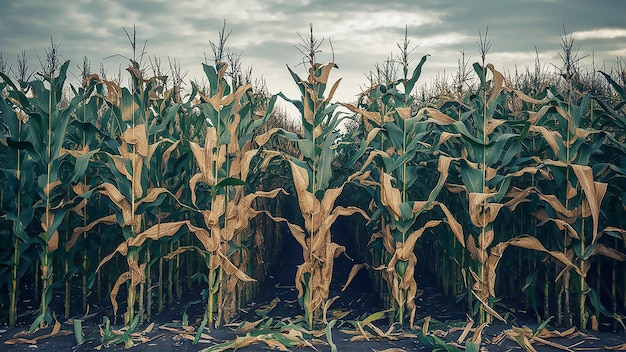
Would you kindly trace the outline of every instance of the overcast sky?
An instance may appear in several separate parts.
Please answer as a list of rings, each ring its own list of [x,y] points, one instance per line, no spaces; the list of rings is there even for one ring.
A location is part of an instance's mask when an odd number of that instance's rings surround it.
[[[25,50],[32,70],[39,69],[38,57],[43,59],[52,37],[64,60],[72,60],[71,70],[77,77],[84,56],[90,60],[92,71],[98,72],[102,62],[110,76],[127,67],[128,61],[118,56],[133,57],[123,27],[130,32],[135,24],[137,32],[137,40],[141,46],[147,41],[143,63],[148,69],[148,58],[158,57],[167,70],[168,59],[175,60],[187,74],[186,80],[203,81],[202,62],[213,55],[208,41],[217,41],[224,19],[232,32],[226,45],[234,52],[242,52],[243,68],[252,67],[254,76],[264,78],[271,93],[283,92],[293,98],[298,98],[297,89],[284,65],[288,65],[304,76],[302,56],[294,46],[300,43],[299,35],[307,36],[309,23],[313,24],[316,37],[325,40],[317,59],[322,63],[332,60],[328,37],[332,41],[335,61],[339,68],[331,76],[331,81],[343,77],[335,98],[342,101],[353,101],[360,90],[367,82],[365,74],[392,55],[398,55],[397,43],[402,41],[406,25],[412,46],[416,46],[414,64],[422,55],[430,54],[421,81],[422,85],[430,82],[434,76],[449,77],[455,72],[463,50],[470,64],[481,59],[476,46],[480,32],[484,34],[487,27],[491,47],[486,59],[502,71],[511,73],[533,67],[537,49],[542,64],[547,71],[560,64],[560,41],[565,29],[575,37],[580,57],[590,55],[581,62],[590,66],[594,57],[597,66],[615,67],[618,58],[626,58],[626,0],[496,0],[426,0],[422,1],[340,0],[177,0],[0,0],[0,50],[5,61],[14,67],[17,55]]]

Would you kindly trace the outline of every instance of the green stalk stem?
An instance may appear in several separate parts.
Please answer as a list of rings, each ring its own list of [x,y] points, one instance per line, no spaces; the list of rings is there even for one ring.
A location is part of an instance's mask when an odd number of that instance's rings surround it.
[[[487,138],[486,134],[487,126],[487,89],[486,84],[483,87],[483,124],[482,129],[483,145],[483,149],[481,166],[481,170],[483,174],[482,181],[482,192],[486,192],[486,149]],[[479,263],[479,273],[481,292],[487,291],[486,274],[485,275],[486,269],[484,263]],[[490,323],[490,315],[488,315],[481,303],[479,310],[479,323]],[[481,237],[479,242],[485,244],[485,229],[484,225],[481,229],[480,237]],[[486,207],[486,200],[483,200],[483,224],[485,223],[484,218],[485,217],[484,210]],[[483,61],[483,82],[486,82],[486,73]],[[485,251],[488,248],[484,248]]]
[[[213,287],[213,283],[215,279],[215,271],[212,267],[212,259],[213,255],[209,254],[209,264],[208,287],[208,296],[207,309],[206,309],[209,325],[209,326],[213,326],[213,312],[214,306]]]
[[[173,293],[174,279],[174,264],[178,265],[179,256],[174,257],[174,261],[170,261],[168,264],[167,281],[168,283],[167,288],[167,292],[168,304],[172,304],[173,302],[173,297],[174,291]],[[175,250],[175,244],[171,242],[169,250],[171,252]]]
[[[19,237],[15,234],[13,234],[13,247],[14,249],[12,265],[12,273],[10,297],[9,320],[9,327],[15,327],[17,320],[17,303],[18,269],[20,260],[19,251]],[[21,151],[17,150],[17,166],[16,170],[17,186],[17,219],[21,219]],[[18,121],[18,141],[21,141],[21,129],[22,125],[21,121]]]
[[[83,272],[82,279],[82,307],[84,312],[88,311],[87,310],[87,282],[88,260],[87,246],[85,245],[83,250],[82,263]],[[86,101],[83,105],[83,123],[87,123],[87,118]],[[83,223],[83,228],[86,228],[87,224],[87,212],[85,212],[82,217]],[[83,132],[82,138],[83,144],[83,148],[87,144],[86,142],[87,138],[85,130]],[[83,243],[86,243],[87,237],[87,232],[83,230],[82,238],[83,236]],[[83,177],[83,184],[87,185],[87,176],[86,173]],[[97,104],[98,102],[98,98],[95,98]]]
[[[48,227],[51,225],[51,216],[52,208],[50,198],[50,194],[47,193],[45,203],[45,214],[44,216],[46,229],[45,232],[45,242],[42,249],[42,293],[40,306],[42,315],[47,315],[48,309],[47,291],[51,288],[52,284],[53,276],[52,274],[53,268],[48,250],[48,243],[53,235]],[[52,110],[53,106],[52,97],[54,93],[53,90],[53,85],[51,84],[49,95],[47,137],[47,160],[46,158],[47,165],[46,186],[51,185],[52,167],[52,120]],[[45,319],[41,319],[40,326],[42,328],[47,326]]]
[[[549,268],[546,267],[546,271],[544,279],[544,311],[543,318],[544,320],[548,319],[550,315],[549,302],[550,297],[549,293],[550,285],[549,272]]]
[[[144,317],[145,307],[144,300],[146,288],[146,284],[144,283],[140,283],[138,293],[138,314],[140,314],[140,322],[143,323],[144,321]]]
[[[585,309],[585,304],[588,288],[585,278],[581,275],[579,278],[580,289],[579,300],[579,328],[582,330],[586,330],[588,315]],[[581,253],[585,253],[585,224],[584,217],[581,217],[581,231],[580,235],[581,247]],[[582,273],[586,273],[586,260],[582,259],[580,261],[580,270]]]
[[[158,281],[158,286],[157,290],[158,294],[157,303],[157,314],[160,314],[162,311],[164,306],[163,297],[163,260],[162,256],[159,260]]]

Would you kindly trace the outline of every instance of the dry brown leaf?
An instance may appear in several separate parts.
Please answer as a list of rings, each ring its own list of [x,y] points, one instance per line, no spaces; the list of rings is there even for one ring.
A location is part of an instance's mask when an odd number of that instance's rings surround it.
[[[121,113],[123,121],[128,122],[134,121],[136,117],[139,117],[139,107],[137,103],[133,100],[133,101],[130,105],[126,106],[120,106]],[[121,102],[118,102],[118,105],[121,105]]]
[[[274,134],[280,131],[283,131],[283,129],[275,127],[270,129],[266,132],[259,135],[255,137],[255,142],[261,147],[265,145]]]
[[[410,107],[398,107],[395,109],[398,114],[402,120],[407,120],[411,118],[411,112],[412,108]]]
[[[527,336],[532,336],[532,331],[526,327],[522,328],[514,327],[513,328],[505,331],[506,336],[511,340],[517,342],[521,347],[530,352],[536,352],[536,349],[532,345]]]
[[[449,226],[456,238],[459,243],[463,246],[465,246],[463,227],[456,219],[444,203],[436,202],[434,204],[439,206],[442,211],[446,217]]]
[[[508,243],[517,247],[529,249],[546,253],[552,256],[556,259],[560,261],[567,269],[574,269],[579,275],[584,276],[580,271],[578,267],[574,265],[571,261],[563,252],[551,251],[547,250],[539,241],[539,240],[534,237],[526,235],[520,236],[509,240]]]
[[[362,166],[360,172],[364,172],[367,166],[371,164],[376,157],[379,156],[384,159],[389,157],[389,153],[388,155],[385,151],[377,150],[372,150],[368,155],[367,159],[366,160]]]
[[[323,84],[327,84],[329,74],[331,69],[339,67],[335,63],[329,62],[328,64],[324,65],[317,63],[313,65],[313,66],[309,68],[309,73],[308,82],[313,85],[315,82]],[[315,73],[319,70],[318,74]]]
[[[426,107],[419,110],[418,116],[423,115],[427,116],[429,121],[431,121],[439,125],[449,125],[453,124],[458,121],[448,115],[435,108],[430,108]]]
[[[298,202],[303,216],[306,218],[311,215],[316,214],[320,211],[320,203],[314,195],[313,193],[308,191],[309,181],[309,175],[307,170],[299,166],[290,160],[291,168],[294,185],[298,196]]]
[[[31,345],[35,345],[37,344],[37,340],[35,339],[30,339],[18,337],[16,338],[12,338],[5,341],[4,344],[8,345],[27,344]]]
[[[506,324],[507,323],[505,319],[498,313],[492,308],[482,299],[472,290],[472,293],[476,299],[480,302],[486,312],[495,318],[505,323]],[[472,339],[477,338],[476,332],[474,336]],[[480,334],[477,336],[480,337]]]
[[[532,104],[538,105],[542,105],[546,104],[549,100],[549,98],[547,97],[541,100],[535,99],[527,95],[523,92],[519,90],[514,89],[512,90],[515,94],[515,95],[523,101]]]
[[[482,332],[487,325],[488,327],[488,323],[483,323],[474,329],[474,333],[472,337],[468,341],[471,342],[480,346],[482,342]]]
[[[326,97],[326,102],[330,102],[332,99],[338,87],[340,82],[341,82],[341,78],[339,78],[332,86],[327,98]]]
[[[463,343],[468,335],[473,326],[474,322],[471,318],[470,318],[462,332],[458,338],[456,342],[460,344]]]
[[[485,262],[487,258],[482,258],[474,240],[473,236],[468,236],[465,247],[467,248],[470,255],[474,261],[479,261],[477,262],[483,263]]]
[[[616,249],[608,247],[600,243],[594,243],[589,247],[592,247],[591,251],[591,255],[599,255],[607,257],[613,259],[617,261],[626,261],[626,254],[623,253]]]
[[[477,227],[485,227],[494,221],[503,205],[499,203],[488,203],[487,198],[494,196],[496,193],[469,193],[469,211],[471,222]]]
[[[140,124],[125,130],[121,137],[127,144],[135,145],[136,149],[135,149],[138,154],[144,157],[148,156],[148,148],[147,133],[145,124]]]
[[[148,239],[154,240],[158,240],[161,238],[174,236],[182,226],[189,223],[188,219],[182,221],[166,223],[159,223],[153,226],[141,233],[137,235],[133,238],[129,238],[127,241],[129,246],[139,247]]]
[[[496,99],[499,95],[502,90],[503,83],[504,79],[504,76],[499,71],[495,70],[493,64],[487,64],[487,68],[492,72],[494,85],[492,89],[489,101],[492,101]]]
[[[392,186],[391,182],[393,178],[392,176],[384,172],[380,175],[381,179],[381,203],[390,211],[396,221],[399,219],[401,215],[400,205],[401,201],[401,195],[400,190]]]
[[[363,268],[369,268],[369,265],[366,263],[361,263],[359,264],[355,264],[353,265],[346,281],[344,285],[343,286],[341,291],[344,292],[359,271]]]
[[[537,336],[533,336],[535,337],[531,337],[531,341],[535,341],[554,348],[561,350],[570,352],[574,352],[574,350],[569,348],[566,346],[547,340],[544,339]]]
[[[342,103],[341,105],[347,108],[351,111],[358,114],[362,115],[365,126],[367,132],[371,131],[375,127],[381,127],[383,124],[383,118],[379,112],[371,112],[357,108],[350,104]]]
[[[112,305],[113,311],[113,315],[116,316],[117,315],[118,305],[116,298],[121,285],[132,277],[129,271],[128,271],[121,274],[116,281],[113,286],[110,293],[110,298]]]
[[[588,204],[591,211],[593,226],[592,230],[593,236],[592,242],[595,242],[597,238],[599,222],[600,205],[605,194],[608,185],[600,183],[594,182],[593,177],[593,172],[590,166],[583,165],[570,164],[585,194],[585,199]]]
[[[557,142],[557,138],[560,138],[560,134],[556,131],[549,130],[543,126],[531,125],[529,131],[533,132],[537,132],[541,134],[544,139],[548,144],[552,150],[555,156],[559,154],[559,147]]]
[[[263,318],[256,321],[252,322],[245,321],[239,325],[239,327],[233,331],[237,334],[241,334],[246,333],[256,328],[259,324],[265,320],[265,318]]]
[[[45,195],[49,197],[50,193],[54,188],[62,183],[60,180],[57,180],[46,184],[43,190]]]
[[[244,272],[238,268],[220,251],[218,254],[221,259],[221,266],[225,273],[229,276],[233,275],[238,279],[244,282],[256,282],[256,280],[250,277]]]
[[[507,121],[502,119],[497,119],[491,118],[487,124],[485,132],[486,135],[491,135],[497,127],[501,126],[502,125]],[[491,177],[487,178],[490,179],[491,179]]]
[[[323,323],[326,325],[330,324],[329,323],[327,319],[327,314],[328,310],[332,304],[333,303],[338,299],[339,299],[339,296],[336,296],[332,298],[327,300],[323,303],[322,315],[323,319]]]

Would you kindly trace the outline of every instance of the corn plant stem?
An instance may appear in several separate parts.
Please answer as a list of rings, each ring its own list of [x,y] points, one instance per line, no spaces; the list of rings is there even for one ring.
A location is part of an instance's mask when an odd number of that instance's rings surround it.
[[[485,82],[483,88],[483,122],[482,131],[483,143],[482,147],[483,149],[481,165],[481,170],[483,174],[482,181],[482,192],[487,192],[486,187],[486,172],[487,168],[486,163],[486,145],[487,141],[486,137],[487,123],[488,116],[487,115],[487,87]],[[484,263],[480,263],[479,272],[481,292],[485,292],[487,290],[486,279],[486,269]],[[479,320],[480,324],[490,322],[490,315],[488,315],[481,303],[479,310]],[[484,224],[481,228],[480,238],[479,242],[485,245],[485,235],[486,237]],[[483,202],[482,223],[485,224],[485,210],[487,205],[486,198]],[[486,82],[486,73],[483,61],[482,81]],[[486,249],[481,247],[481,250]]]
[[[17,320],[17,298],[18,276],[18,270],[20,259],[19,244],[20,241],[18,236],[12,232],[13,236],[13,246],[14,250],[12,264],[12,271],[9,314],[9,327],[15,327]],[[21,219],[21,151],[17,150],[17,165],[16,169],[17,187],[16,197],[17,197],[16,203],[17,207],[16,211],[17,215],[17,219]],[[22,124],[20,119],[18,122],[18,141],[21,141],[21,132]]]
[[[70,316],[71,294],[70,292],[71,286],[71,275],[64,281],[64,315],[66,318]],[[64,269],[64,273],[69,273],[69,262],[70,260],[67,252],[64,259],[63,257]],[[69,241],[70,237],[69,226],[67,226],[65,232],[66,236],[65,241]],[[66,225],[69,221],[69,213],[66,213],[65,219]],[[68,192],[69,194],[69,189]]]
[[[216,300],[217,306],[217,318],[215,322],[215,323],[216,328],[220,328],[223,317],[223,309],[224,305],[223,299],[224,301],[222,280],[223,270],[220,269],[222,268],[218,268],[219,273],[218,282],[219,286],[218,287]]]
[[[612,309],[612,313],[615,315],[617,312],[617,290],[616,285],[617,287],[617,280],[616,282],[617,276],[617,272],[616,268],[618,263],[614,262],[613,261],[611,266],[612,268],[612,272],[611,277],[612,275],[611,287]],[[614,241],[614,248],[618,248],[619,243],[618,242],[617,238],[615,238]],[[614,321],[614,328],[618,327],[617,326],[617,321]]]
[[[402,202],[406,202],[408,197],[407,192],[407,182],[406,184],[407,176],[407,161],[404,161],[402,167],[402,172],[403,178],[402,187]],[[407,138],[406,131],[406,120],[402,119],[403,125],[403,155],[407,154],[406,153]],[[403,241],[404,243],[405,239],[403,236]]]
[[[579,327],[582,331],[586,329],[587,321],[588,317],[585,311],[585,304],[588,288],[584,275],[580,275],[579,278],[580,291],[579,296]],[[581,216],[581,230],[580,234],[581,250],[581,257],[585,252],[585,224],[584,217]],[[586,260],[581,258],[580,263],[580,270],[582,274],[586,273]]]
[[[602,261],[598,259],[596,266],[596,292],[600,293],[602,288],[602,280],[601,276],[602,266]],[[600,312],[599,307],[596,307],[595,312],[596,317],[599,319],[601,313]]]
[[[46,295],[52,284],[52,264],[49,256],[46,249],[44,252],[44,257],[42,261],[42,291],[40,304],[41,310],[41,314],[45,316],[49,309],[48,302]],[[39,326],[43,328],[47,326],[45,319],[42,319]]]
[[[546,269],[544,279],[544,306],[543,319],[545,320],[549,318],[550,314],[550,305],[549,301],[550,297],[549,292],[550,288],[549,269],[547,266]]]
[[[186,259],[185,262],[186,278],[190,277],[194,274],[194,270],[195,258],[187,253],[182,253],[184,254]],[[185,280],[186,288],[189,292],[190,291],[192,287],[192,280]],[[187,235],[188,243],[191,239],[191,235],[190,237],[188,233]]]
[[[133,263],[136,255],[135,250],[129,250],[126,257],[131,277],[127,282],[127,311],[124,317],[124,324],[127,325],[134,320],[134,306],[136,298],[136,291],[133,285],[134,272],[131,268],[131,263]],[[131,237],[135,238],[135,186],[136,188],[135,177],[131,179],[130,201],[131,205],[131,213],[130,224],[125,224],[126,226],[130,226],[131,232]],[[134,168],[136,160],[135,145],[131,144],[131,150],[130,154],[131,158],[131,168],[134,174],[135,170]],[[136,122],[135,109],[133,108],[134,98],[130,106],[132,113],[131,124],[130,128],[135,128]],[[133,94],[135,94],[136,88],[134,84],[134,79],[131,82],[131,90]]]
[[[87,310],[87,282],[88,260],[88,255],[87,251],[89,246],[85,245],[83,250],[82,257],[82,267],[83,271],[82,280],[82,307],[84,312],[88,311]],[[82,123],[88,123],[86,118],[87,114],[86,101],[83,104],[83,118]],[[87,141],[86,131],[83,130],[82,135],[82,147],[86,147],[86,139]],[[85,211],[82,216],[83,224],[83,228],[86,228],[87,224],[87,214]],[[87,231],[83,231],[82,235],[83,241],[86,244],[87,236]],[[86,173],[83,177],[83,184],[87,186],[87,176]],[[99,100],[96,96],[96,105],[99,105]]]
[[[162,256],[161,258],[159,258],[158,280],[157,291],[157,314],[160,314],[162,311],[164,306],[163,297],[163,264],[164,260]]]
[[[136,291],[136,287],[132,285],[133,279],[132,281],[133,274],[131,269],[131,279],[127,281],[127,288],[128,292],[127,301],[127,313],[124,317],[124,325],[130,324],[134,320],[135,312],[134,306],[137,299]],[[134,250],[128,252],[127,258],[128,262],[132,262],[137,254],[136,254]]]
[[[181,277],[182,273],[181,266],[181,260],[180,256],[176,256],[175,265],[174,275],[174,279],[175,293],[176,299],[180,300],[182,296],[182,290]],[[170,303],[174,302],[173,301],[173,297],[170,291]],[[177,243],[180,245],[180,242]]]
[[[140,297],[145,297],[146,302],[143,305],[143,310],[142,308],[142,304],[140,304],[140,310],[146,313],[145,314],[146,318],[150,319],[151,315],[151,304],[152,306],[151,289],[152,285],[151,274],[150,258],[151,258],[150,250],[148,247],[147,251],[146,268],[146,283],[141,291],[143,295]],[[144,314],[142,314],[141,323],[145,319],[143,318]]]
[[[140,322],[143,323],[144,321],[145,304],[144,299],[145,301],[145,296],[146,284],[142,282],[139,286],[138,295],[138,308],[137,312],[140,316]]]
[[[624,285],[622,292],[622,304],[626,306],[626,269],[625,267],[626,265],[622,265],[622,282]]]
[[[208,295],[207,310],[206,308],[209,326],[213,326],[213,311],[214,307],[213,288],[213,283],[215,279],[215,271],[212,267],[212,261],[213,255],[209,253],[209,262],[208,285]]]
[[[567,112],[566,139],[566,174],[565,179],[566,183],[565,198],[565,209],[569,210],[569,198],[567,195],[567,187],[570,183],[570,132],[569,134],[571,115],[571,97],[572,87],[571,82],[569,79],[568,82]],[[569,275],[564,275],[563,278],[568,280],[564,283],[565,305],[565,318],[570,327],[572,324],[571,319],[569,293]],[[567,250],[567,234],[568,230],[564,228],[564,254]],[[584,247],[584,242],[582,239],[580,244]],[[580,253],[584,253],[584,249]]]
[[[146,304],[145,311],[147,319],[151,319],[152,309],[152,295],[151,293],[153,288],[151,271],[151,252],[148,246],[146,256],[146,264],[147,262],[146,269]],[[158,223],[160,227],[160,217],[158,217]],[[160,214],[160,209],[158,211]]]
[[[9,321],[9,327],[15,327],[17,320],[17,293],[18,279],[17,275],[19,264],[19,238],[16,236],[14,236],[14,251],[12,265],[11,295],[10,296]],[[18,192],[17,198],[20,199],[20,193]],[[18,210],[20,206],[19,200],[18,201]]]
[[[88,311],[87,310],[87,295],[88,297],[87,288],[87,273],[89,261],[88,260],[87,250],[86,245],[83,251],[82,262],[83,274],[81,279],[82,281],[81,287],[82,291],[82,307],[84,312]],[[86,244],[86,230],[83,234],[83,240]],[[83,218],[86,227],[86,215],[84,215]]]
[[[34,292],[38,292],[41,284],[40,282],[41,278],[41,268],[40,266],[41,262],[39,258],[37,258],[34,264],[35,268],[34,283]],[[35,293],[36,298],[34,299],[39,300],[41,296],[37,296]]]
[[[168,283],[167,288],[167,292],[168,304],[172,305],[173,301],[173,295],[174,278],[174,265],[178,263],[179,257],[180,256],[176,256],[173,261],[168,262],[167,283]],[[175,250],[175,246],[178,242],[177,240],[176,243],[170,243],[169,247],[169,252],[173,252]]]
[[[48,242],[50,241],[53,234],[51,234],[49,228],[51,224],[51,216],[52,208],[50,198],[50,194],[48,193],[45,200],[45,211],[44,216],[46,229],[45,232],[45,240],[42,246],[42,284],[40,308],[41,314],[45,316],[47,314],[49,307],[48,308],[47,291],[51,288],[53,277],[52,273],[53,267],[48,250]],[[52,100],[53,92],[53,85],[51,84],[50,90],[48,96],[48,109],[47,144],[46,161],[47,165],[46,186],[51,185],[52,169],[52,123],[52,112],[53,104]],[[45,319],[42,319],[39,325],[42,328],[47,326]]]
[[[315,119],[315,113],[318,108],[317,96],[313,101],[312,112],[314,116],[313,118],[312,133],[311,132],[314,151],[311,170],[312,172],[311,191],[316,198],[317,185],[316,183],[317,163],[318,156],[315,150],[316,146],[315,134],[314,132],[316,128]],[[303,301],[305,308],[307,323],[309,330],[313,329],[313,318],[314,312],[306,307],[310,307],[310,303],[312,299],[312,295],[310,292],[310,284],[313,277],[310,277],[308,281],[304,283],[306,291],[309,291],[309,295],[305,295]],[[315,263],[315,258],[312,250],[313,244],[318,234],[316,224],[313,223],[314,215],[310,213],[310,221],[312,225],[312,229],[309,235],[307,253],[308,259],[304,259],[311,263]],[[314,66],[312,61],[311,65],[312,69],[310,75],[314,75]],[[303,99],[307,99],[307,97],[303,95]],[[304,114],[301,118],[305,119]],[[310,76],[310,81],[312,81]]]
[[[71,296],[71,282],[73,275],[68,276],[64,283],[65,294],[64,297],[64,315],[66,318],[70,316]],[[71,237],[70,226],[69,227],[70,219],[70,214],[71,213],[67,212],[64,217],[64,221],[66,225],[65,236],[65,244],[69,241]],[[69,273],[70,269],[69,267],[71,258],[67,255],[70,254],[66,251],[63,259],[64,267],[64,273]],[[69,198],[71,196],[69,187],[66,192],[66,196]]]
[[[97,302],[101,301],[102,297],[102,281],[101,272],[102,271],[98,270],[96,275],[96,300]],[[102,246],[98,246],[98,261],[101,260],[102,256]],[[100,227],[98,231],[100,232]]]
[[[407,181],[407,162],[405,161],[402,165],[402,186],[401,201],[406,202],[408,197],[407,192],[406,179]],[[406,289],[401,289],[401,299],[400,318],[400,322],[403,323],[404,321],[404,306],[408,303],[407,298],[408,294]],[[402,148],[402,152],[404,156],[406,153],[407,138],[406,131],[406,120],[402,118],[403,143]],[[402,242],[405,243],[407,236],[407,231],[402,231]],[[405,101],[404,106],[406,106],[406,93],[405,96]],[[407,266],[409,265],[407,262]],[[407,267],[405,270],[409,268]],[[399,286],[402,287],[402,285]]]

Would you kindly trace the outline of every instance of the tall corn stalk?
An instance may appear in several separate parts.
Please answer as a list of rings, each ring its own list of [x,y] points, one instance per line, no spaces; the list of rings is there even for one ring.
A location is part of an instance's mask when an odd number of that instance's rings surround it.
[[[13,248],[10,260],[11,270],[11,278],[9,284],[9,326],[14,327],[17,322],[18,289],[20,285],[20,280],[30,262],[29,257],[23,258],[21,254],[33,241],[27,234],[26,229],[33,222],[34,207],[38,200],[36,188],[36,177],[33,160],[29,158],[24,142],[29,138],[28,115],[20,106],[29,104],[24,93],[6,75],[0,73],[3,81],[0,86],[0,109],[2,120],[7,128],[7,134],[2,136],[2,143],[7,146],[7,152],[2,154],[2,173],[6,181],[3,193],[2,206],[7,220],[12,223],[10,241]]]
[[[18,107],[19,113],[28,115],[28,140],[17,149],[25,149],[33,162],[33,171],[35,172],[38,201],[32,205],[33,211],[30,216],[40,217],[40,233],[35,243],[41,267],[42,286],[41,290],[40,313],[31,326],[32,331],[38,326],[42,327],[53,322],[49,304],[51,300],[54,280],[53,271],[53,261],[59,245],[59,228],[67,210],[74,202],[76,198],[67,198],[67,188],[84,174],[88,158],[94,153],[74,152],[64,149],[67,128],[71,115],[83,97],[78,95],[67,101],[62,100],[63,89],[69,61],[60,66],[57,77],[52,76],[55,70],[46,71],[49,75],[44,75],[42,80],[31,81],[32,97],[27,97],[22,91],[14,91],[16,99],[12,102]],[[20,213],[20,221],[23,225],[25,219]],[[18,237],[22,229],[16,226]]]
[[[236,289],[239,282],[255,282],[245,271],[250,248],[245,248],[248,236],[252,236],[248,229],[251,218],[262,212],[252,208],[254,201],[261,198],[275,198],[281,190],[277,189],[269,191],[254,191],[246,188],[246,181],[255,171],[250,169],[251,162],[258,157],[258,149],[254,148],[252,139],[256,128],[262,125],[271,112],[275,97],[270,103],[266,114],[260,118],[253,119],[253,109],[248,97],[252,85],[244,85],[235,89],[226,81],[225,76],[228,65],[220,62],[217,67],[203,65],[209,84],[207,95],[195,87],[200,101],[187,110],[204,118],[204,143],[188,141],[189,149],[199,170],[189,178],[189,191],[192,205],[203,230],[202,235],[196,234],[203,247],[189,246],[181,247],[170,254],[169,257],[191,250],[200,253],[208,270],[207,277],[207,303],[205,317],[205,324],[220,326],[223,321],[228,321],[236,314],[237,296],[230,294]],[[241,266],[236,266],[233,261]]]
[[[301,100],[292,100],[280,93],[278,95],[296,107],[300,114],[302,134],[291,133],[281,128],[273,128],[255,139],[262,147],[274,135],[278,135],[297,144],[303,159],[268,151],[268,160],[276,158],[287,161],[290,168],[303,225],[296,224],[291,220],[280,218],[275,219],[286,222],[290,231],[302,248],[303,252],[303,262],[298,268],[295,279],[299,302],[305,313],[305,320],[311,330],[315,323],[315,319],[321,317],[322,307],[328,299],[333,272],[334,259],[345,252],[346,248],[332,241],[331,226],[339,216],[347,216],[358,213],[367,218],[366,213],[361,209],[353,206],[343,207],[334,204],[344,188],[345,183],[338,188],[330,188],[329,184],[333,176],[332,164],[337,134],[336,130],[341,120],[341,116],[334,112],[338,105],[329,103],[339,85],[340,79],[334,83],[327,97],[324,96],[331,70],[337,66],[333,62],[323,65],[316,62],[315,55],[320,44],[313,36],[313,29],[311,25],[310,34],[304,42],[304,51],[309,61],[307,80],[302,80],[292,69],[288,69],[301,94]]]
[[[569,268],[574,266],[564,254],[546,249],[536,238],[520,234],[516,237],[508,238],[498,234],[494,226],[499,213],[505,207],[512,211],[521,203],[526,201],[528,195],[532,188],[523,190],[512,186],[511,182],[525,175],[540,174],[547,178],[551,177],[540,166],[531,161],[514,158],[521,152],[521,143],[526,137],[530,122],[522,123],[520,130],[518,122],[509,118],[502,106],[504,101],[503,86],[503,75],[494,69],[493,65],[489,64],[484,67],[477,63],[474,68],[481,81],[479,94],[468,95],[462,103],[463,107],[461,115],[453,118],[440,112],[439,124],[443,127],[446,144],[442,151],[453,156],[449,160],[449,165],[453,165],[452,176],[447,182],[448,191],[465,195],[469,221],[464,232],[469,235],[463,240],[473,262],[468,268],[472,284],[468,289],[468,299],[475,299],[476,303],[473,308],[473,312],[481,323],[488,322],[494,317],[503,320],[492,308],[495,296],[496,269],[505,249],[510,245],[543,252],[552,256]],[[491,82],[486,80],[488,69],[493,77]],[[456,145],[461,148],[448,149],[448,145]],[[460,110],[446,110],[452,113]]]
[[[158,207],[167,195],[174,196],[167,188],[153,186],[150,182],[150,167],[155,157],[159,157],[161,162],[167,163],[171,151],[178,143],[166,137],[155,138],[169,122],[170,115],[155,117],[151,113],[150,102],[160,87],[157,77],[145,81],[137,63],[133,62],[132,66],[128,68],[134,83],[132,92],[111,82],[107,84],[109,89],[108,102],[117,120],[116,125],[121,127],[117,149],[105,153],[109,160],[107,164],[109,173],[104,175],[97,189],[103,195],[107,196],[114,205],[114,214],[102,216],[84,227],[74,229],[74,234],[90,229],[99,224],[120,224],[124,240],[113,253],[103,258],[98,266],[98,270],[118,252],[126,258],[128,270],[120,275],[113,286],[110,294],[115,316],[118,306],[115,298],[121,285],[126,282],[128,292],[127,311],[124,315],[124,321],[127,325],[136,318],[141,318],[145,309],[143,305],[144,286],[146,278],[146,268],[149,262],[145,256],[150,246],[138,237],[151,224],[156,223],[156,219],[152,216],[152,210]],[[155,153],[161,144],[170,144],[165,153]],[[155,239],[175,235],[165,231]],[[135,307],[138,302],[140,314],[136,315]],[[151,144],[149,140],[159,140]],[[141,290],[137,292],[138,285]]]
[[[371,244],[381,242],[385,252],[382,257],[383,277],[393,298],[392,306],[397,309],[396,318],[401,324],[405,322],[408,310],[409,321],[412,327],[416,311],[415,298],[418,290],[414,275],[417,258],[414,252],[417,241],[428,229],[439,225],[442,221],[419,215],[425,214],[435,206],[439,207],[457,238],[463,237],[458,223],[444,204],[434,201],[443,186],[443,179],[436,183],[429,183],[424,180],[437,178],[429,174],[425,165],[441,162],[443,166],[446,160],[433,158],[440,136],[433,128],[437,123],[425,113],[417,114],[413,112],[416,102],[411,93],[420,75],[427,56],[423,57],[409,78],[408,73],[408,41],[406,37],[402,48],[403,78],[370,88],[365,101],[359,108],[345,104],[348,109],[362,116],[367,137],[363,142],[356,156],[360,156],[370,147],[375,147],[368,154],[359,175],[354,178],[370,192],[376,206],[372,219],[377,220],[376,231],[369,240]]]
[[[624,261],[626,256],[615,248],[608,247],[598,241],[605,231],[601,227],[601,206],[608,187],[608,183],[596,181],[597,177],[592,167],[592,155],[611,145],[617,149],[625,150],[624,145],[608,133],[580,125],[589,110],[590,94],[584,94],[576,104],[573,100],[564,101],[555,93],[554,105],[540,111],[534,124],[530,127],[530,131],[540,134],[545,140],[551,153],[543,161],[554,176],[555,182],[542,186],[538,192],[539,200],[546,205],[533,215],[540,221],[539,226],[547,224],[555,224],[566,236],[563,242],[563,251],[576,265],[578,300],[578,326],[585,330],[591,314],[586,305],[588,295],[593,295],[592,306],[599,309],[598,293],[588,285],[586,278],[590,267],[590,259],[597,254],[619,261]],[[570,324],[571,317],[568,309],[571,282],[568,280],[569,268],[565,268],[562,273],[563,294],[565,298],[565,323]],[[606,314],[620,321],[619,317],[610,314]]]

